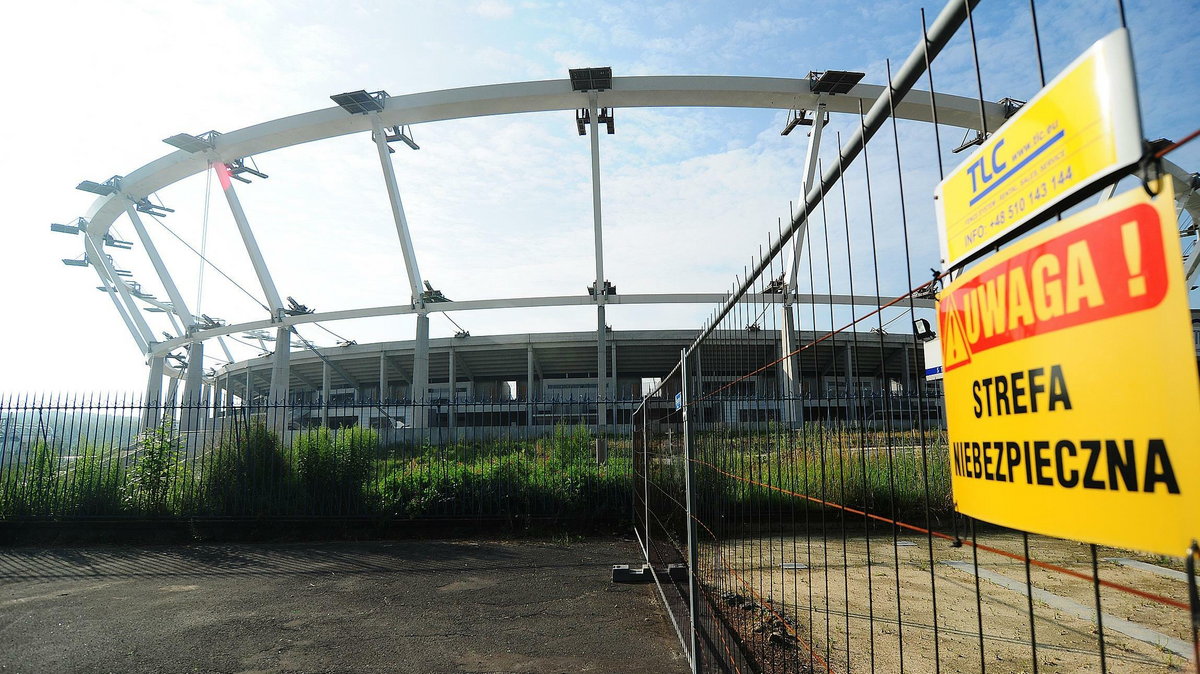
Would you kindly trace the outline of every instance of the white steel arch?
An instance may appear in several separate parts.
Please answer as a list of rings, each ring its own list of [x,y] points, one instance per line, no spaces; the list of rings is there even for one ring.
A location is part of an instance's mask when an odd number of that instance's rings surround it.
[[[214,136],[208,149],[196,152],[174,151],[131,172],[120,179],[118,192],[95,199],[86,216],[88,237],[101,241],[115,221],[135,203],[169,185],[206,170],[213,163],[226,164],[240,159],[304,143],[396,125],[406,125],[496,115],[595,108],[682,107],[725,107],[791,110],[804,109],[856,114],[869,108],[886,88],[861,83],[845,94],[813,94],[808,79],[719,76],[613,77],[611,89],[597,92],[574,91],[569,80],[521,82],[452,89],[384,98],[380,113],[350,114],[336,106],[273,120]],[[269,319],[205,328],[191,324],[186,335],[160,342],[139,338],[139,348],[150,360],[159,359],[174,349],[224,335],[264,328],[277,329],[277,342],[286,343],[292,326],[315,322],[433,312],[509,308],[592,305],[600,301],[613,304],[716,303],[726,298],[724,294],[704,293],[537,297],[423,303],[416,287],[412,304],[375,307],[293,316],[284,315],[273,286],[267,292],[272,315]],[[913,90],[895,108],[896,117],[931,123],[934,117],[931,99],[936,100],[937,119],[941,124],[979,130],[981,106],[988,129],[1001,126],[1010,107],[971,98]],[[794,302],[818,301],[851,304],[850,296],[799,296],[793,290],[787,295]],[[132,302],[127,283],[113,273],[106,278],[126,301]],[[136,297],[149,305],[170,311],[173,306],[150,298]],[[1179,181],[1188,175],[1168,161],[1165,168]],[[871,305],[891,298],[856,297],[853,303]],[[930,300],[917,300],[917,306],[933,306]],[[287,369],[285,360],[276,367]]]
[[[598,92],[597,105],[612,108],[649,107],[728,107],[788,110],[815,107],[819,99],[829,112],[854,113],[868,108],[885,88],[877,85],[858,84],[848,94],[811,94],[809,79],[720,76],[649,76],[645,77],[614,77],[612,89]],[[122,192],[137,200],[207,169],[210,161],[231,161],[304,143],[371,130],[373,115],[351,115],[339,107],[330,107],[253,125],[215,137],[211,152],[174,151],[123,176],[121,183]],[[386,99],[377,119],[385,126],[413,124],[506,114],[575,110],[588,106],[588,93],[573,91],[569,80],[550,80],[479,86],[397,96]],[[980,125],[978,100],[937,93],[938,123],[977,130]],[[85,216],[90,230],[102,237],[125,209],[120,194],[97,198]],[[914,90],[896,108],[897,118],[931,122],[933,117],[928,92]],[[989,102],[984,105],[988,128],[995,128],[1004,121],[1005,106]]]

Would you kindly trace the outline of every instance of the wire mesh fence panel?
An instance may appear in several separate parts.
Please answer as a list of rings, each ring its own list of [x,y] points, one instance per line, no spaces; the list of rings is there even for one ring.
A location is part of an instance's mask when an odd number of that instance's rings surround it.
[[[694,671],[831,672],[917,672],[1160,671],[1185,668],[1197,649],[1194,558],[1166,559],[1044,536],[971,520],[955,512],[943,389],[936,377],[927,379],[925,356],[943,273],[916,273],[928,261],[931,236],[910,226],[906,166],[918,152],[933,152],[941,177],[943,156],[930,65],[961,27],[963,45],[977,55],[972,2],[951,2],[926,30],[904,64],[895,70],[873,106],[826,132],[836,137],[838,152],[829,162],[812,150],[802,197],[752,258],[674,369],[636,412],[633,427],[635,524]],[[928,80],[933,127],[898,123],[895,109],[922,76]],[[980,141],[999,124],[986,116],[976,55]],[[819,144],[822,113],[818,110],[810,143]],[[1037,44],[1036,19],[1031,2],[1032,44]]]

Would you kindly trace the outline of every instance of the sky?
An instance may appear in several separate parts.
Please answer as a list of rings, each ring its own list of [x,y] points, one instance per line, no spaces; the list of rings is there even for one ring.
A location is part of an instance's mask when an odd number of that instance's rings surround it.
[[[15,4],[0,27],[1,85],[8,94],[0,130],[9,158],[0,169],[8,209],[0,265],[6,291],[0,338],[0,391],[139,391],[145,387],[146,363],[91,270],[59,262],[82,255],[82,240],[48,231],[87,213],[93,196],[73,189],[78,182],[125,174],[173,150],[160,140],[179,132],[227,131],[331,105],[331,93],[384,89],[393,95],[515,81],[563,79],[571,67],[611,66],[615,76],[699,74],[793,77],[824,69],[863,71],[867,83],[884,84],[887,61],[902,63],[920,36],[920,3],[875,1],[592,3],[504,0],[425,2],[47,2]],[[420,124],[412,129],[420,151],[400,147],[393,157],[422,275],[454,300],[584,293],[594,278],[588,140],[577,136],[570,111]],[[799,193],[806,139],[801,132],[781,137],[784,111],[683,108],[616,111],[616,135],[601,137],[606,275],[622,292],[725,292],[774,233]],[[375,150],[367,134],[356,134],[253,157],[268,179],[238,189],[280,293],[321,311],[408,303],[409,290]],[[897,125],[900,171],[888,128],[871,146],[872,198],[867,202],[861,166],[846,177],[847,208],[832,200],[827,225],[851,236],[829,234],[827,266],[822,231],[811,234],[813,285],[844,293],[853,277],[858,293],[871,293],[874,267],[880,268],[880,294],[897,294],[925,280],[939,259],[931,193],[939,178],[937,140],[946,171],[965,157],[949,153],[962,139],[962,130],[903,122]],[[148,226],[191,309],[232,322],[264,319],[254,275],[224,201],[203,173],[163,190],[156,197],[177,212]],[[1127,0],[1145,136],[1179,138],[1199,127],[1200,74],[1192,65],[1200,43],[1194,28],[1197,0]],[[1027,2],[984,1],[974,14],[984,98],[1028,100],[1040,86]],[[1036,7],[1047,78],[1120,24],[1116,2],[1040,0]],[[595,329],[594,308],[458,312],[450,316],[474,335]],[[300,330],[318,345],[412,339],[414,318],[394,317],[334,323]],[[698,328],[713,306],[610,307],[608,319],[615,329]],[[938,92],[977,95],[971,44],[964,29],[933,65]],[[166,297],[138,246],[109,252],[150,292]],[[822,161],[835,161],[837,136],[851,134],[858,120],[842,115],[827,126]],[[1199,141],[1172,155],[1185,170],[1200,170]],[[431,336],[450,336],[458,327],[434,314]],[[258,355],[259,345],[230,343],[237,359]],[[204,253],[232,282],[201,262],[179,239]],[[114,233],[133,240],[132,227],[121,218]]]

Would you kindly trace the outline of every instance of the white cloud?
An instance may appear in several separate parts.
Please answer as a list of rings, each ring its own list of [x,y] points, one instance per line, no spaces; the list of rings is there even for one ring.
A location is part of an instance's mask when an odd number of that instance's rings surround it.
[[[899,62],[915,44],[919,22],[915,6],[865,3],[844,13],[839,0],[802,9],[747,10],[719,3],[606,4],[523,2],[519,21],[494,21],[515,15],[514,4],[497,1],[458,5],[457,13],[438,3],[363,3],[348,13],[319,5],[293,9],[271,4],[128,1],[115,13],[110,6],[57,2],[27,4],[0,28],[0,58],[19,65],[0,72],[0,86],[27,101],[0,111],[9,160],[0,169],[10,200],[0,271],[9,293],[0,339],[6,389],[135,389],[141,387],[145,365],[90,269],[64,268],[58,259],[78,255],[81,242],[45,230],[87,212],[91,197],[71,189],[78,181],[125,173],[169,151],[159,140],[180,131],[231,130],[329,105],[330,93],[363,88],[400,94],[515,80],[563,77],[568,66],[612,65],[616,74],[726,73],[794,77],[826,67],[866,70],[870,82],[882,82],[883,58]],[[587,139],[576,135],[571,111],[505,116],[417,126],[419,153],[400,146],[394,159],[422,273],[453,299],[580,293],[592,280],[592,220]],[[616,136],[602,135],[607,276],[624,292],[723,291],[757,251],[797,193],[804,137],[779,137],[783,113],[690,108],[618,110]],[[271,178],[238,189],[280,291],[320,310],[407,303],[409,291],[374,149],[364,133],[298,146],[254,158]],[[907,289],[898,187],[888,131],[871,148],[873,239],[870,235],[864,178],[858,165],[848,179],[851,263],[847,264],[840,194],[827,205],[830,265],[825,264],[825,226],[809,232],[814,286],[848,289],[852,269],[856,292],[873,291],[876,258],[885,295]],[[1148,134],[1178,137],[1195,126],[1190,104],[1200,87],[1200,75],[1180,66],[1200,41],[1156,2],[1129,0]],[[1033,75],[1021,8],[985,3],[977,14],[988,97],[1028,92]],[[929,195],[936,178],[929,126],[900,125],[913,276],[922,281],[936,255]],[[1085,1],[1039,7],[1049,74],[1113,26],[1111,8],[1096,14]],[[522,312],[492,311],[454,316],[475,334],[593,328],[595,316],[584,307]],[[226,207],[214,193],[208,221],[208,257],[256,296],[262,294]],[[206,178],[197,176],[160,191],[163,201],[178,210],[164,222],[192,245],[200,245]],[[619,329],[697,326],[710,307],[612,307],[611,322]],[[204,279],[204,312],[233,322],[263,317],[262,308],[210,269]],[[934,66],[940,90],[973,96],[974,74],[969,46],[960,35]],[[197,295],[196,257],[152,221],[148,224],[188,301]],[[395,318],[330,325],[360,342],[408,337],[413,320]],[[152,292],[164,296],[139,247],[113,256]],[[833,133],[851,133],[856,120],[836,119],[827,130],[826,161],[833,161]],[[1200,167],[1200,144],[1180,151],[1177,161],[1192,170]],[[947,151],[959,138],[948,130],[941,139],[948,163],[963,159]],[[324,345],[334,341],[314,327],[304,333]],[[436,319],[433,334],[452,334],[450,322]],[[129,239],[133,232],[121,219],[117,228]]]
[[[513,13],[513,7],[508,3],[501,0],[481,0],[474,4],[472,8],[474,12],[486,18],[493,19],[501,19],[510,17]]]

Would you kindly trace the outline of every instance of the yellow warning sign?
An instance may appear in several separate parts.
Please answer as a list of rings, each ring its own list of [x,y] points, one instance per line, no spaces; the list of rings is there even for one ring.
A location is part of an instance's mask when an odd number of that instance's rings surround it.
[[[1042,230],[964,273],[939,295],[938,320],[942,345],[953,493],[958,511],[985,521],[1048,535],[1178,556],[1200,535],[1200,394],[1171,186],[1163,179],[1159,196],[1151,200],[1139,187]]]
[[[1101,177],[1137,162],[1142,153],[1142,138],[1127,31],[1119,29],[1097,42],[1044,88],[940,183],[935,191],[943,268],[953,266]]]

